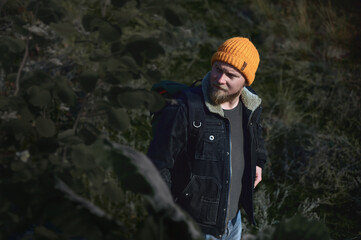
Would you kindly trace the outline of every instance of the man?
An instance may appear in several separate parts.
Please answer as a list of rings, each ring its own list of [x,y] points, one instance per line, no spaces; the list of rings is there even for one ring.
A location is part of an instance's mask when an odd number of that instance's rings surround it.
[[[256,71],[260,61],[258,51],[247,38],[235,37],[224,42],[213,56],[211,61],[212,69],[202,80],[202,86],[188,89],[181,98],[164,108],[158,120],[153,139],[148,150],[148,155],[159,170],[162,176],[170,188],[175,201],[196,220],[204,233],[206,239],[241,239],[242,223],[241,225],[240,207],[244,209],[250,221],[254,223],[253,208],[253,189],[262,179],[262,169],[266,160],[266,155],[260,122],[261,106],[261,100],[249,86],[254,80]]]

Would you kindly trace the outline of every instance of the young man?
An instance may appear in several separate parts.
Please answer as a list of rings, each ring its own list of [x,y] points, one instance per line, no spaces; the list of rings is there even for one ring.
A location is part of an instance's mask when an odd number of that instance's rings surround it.
[[[247,38],[235,37],[224,42],[213,56],[211,61],[212,69],[202,80],[202,86],[187,90],[182,98],[164,108],[159,118],[153,139],[148,150],[148,155],[159,170],[162,176],[170,188],[175,201],[196,220],[204,233],[206,239],[240,240],[242,228],[240,212],[240,207],[244,209],[250,221],[254,223],[253,206],[253,190],[262,178],[262,169],[266,160],[266,155],[260,122],[261,106],[261,100],[250,87],[254,79],[260,61],[257,49]]]

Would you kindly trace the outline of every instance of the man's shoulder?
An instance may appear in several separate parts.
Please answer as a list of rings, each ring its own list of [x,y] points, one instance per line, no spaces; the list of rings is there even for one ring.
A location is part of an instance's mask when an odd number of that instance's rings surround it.
[[[256,95],[257,95],[256,91],[254,89],[249,86],[245,86],[246,89],[252,93]]]
[[[199,86],[193,87],[191,87],[183,91],[183,100],[186,101],[195,102],[193,101],[198,101],[202,102],[203,100],[202,86],[200,84]]]
[[[196,106],[200,106],[205,103],[204,102],[202,90],[201,86],[198,86],[194,87],[190,87],[184,90],[178,95],[174,98],[166,99],[166,104],[165,109],[182,109],[185,111],[187,111],[196,107]]]

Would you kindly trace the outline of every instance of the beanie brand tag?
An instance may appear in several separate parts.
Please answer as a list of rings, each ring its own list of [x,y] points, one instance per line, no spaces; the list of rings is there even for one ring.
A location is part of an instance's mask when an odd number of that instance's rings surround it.
[[[241,66],[241,71],[242,71],[246,68],[247,64],[244,60],[244,63],[242,67]]]

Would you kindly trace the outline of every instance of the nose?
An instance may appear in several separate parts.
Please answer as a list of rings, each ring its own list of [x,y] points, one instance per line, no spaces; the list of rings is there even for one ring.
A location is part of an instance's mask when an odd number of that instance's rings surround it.
[[[223,85],[226,84],[226,77],[224,73],[220,73],[217,77],[217,82],[219,85]]]

